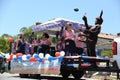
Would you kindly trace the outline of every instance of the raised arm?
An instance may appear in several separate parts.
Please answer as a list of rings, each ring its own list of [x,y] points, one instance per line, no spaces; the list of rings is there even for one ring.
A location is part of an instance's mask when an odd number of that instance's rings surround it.
[[[87,31],[89,28],[89,26],[87,21],[87,17],[86,16],[82,16],[84,17],[82,18],[85,24]]]

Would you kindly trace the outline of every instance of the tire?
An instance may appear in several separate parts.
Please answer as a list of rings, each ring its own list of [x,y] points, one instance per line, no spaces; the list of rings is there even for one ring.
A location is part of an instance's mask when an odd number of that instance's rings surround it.
[[[71,73],[67,70],[61,70],[61,74],[63,78],[63,79],[67,79],[70,74]]]
[[[19,74],[20,78],[28,78],[28,74]]]
[[[30,74],[30,78],[39,79],[40,78],[40,74]]]
[[[79,70],[74,70],[76,71],[72,71],[72,74],[75,79],[79,79],[84,75],[85,71]]]
[[[68,70],[67,69],[65,66],[61,66],[60,71],[61,76],[62,74],[63,79],[67,79],[70,74],[70,71]]]

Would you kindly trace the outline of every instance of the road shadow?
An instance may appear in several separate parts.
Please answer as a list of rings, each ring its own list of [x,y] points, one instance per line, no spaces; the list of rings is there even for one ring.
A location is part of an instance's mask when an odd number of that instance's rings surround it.
[[[30,77],[25,78],[23,79],[28,79],[29,80],[30,79],[41,80],[45,79],[50,80],[77,80],[73,78],[69,78],[65,79],[60,76],[39,76],[38,78]],[[11,76],[14,77],[21,77],[19,76]],[[86,80],[84,79],[76,79],[79,80]]]
[[[40,78],[38,80],[46,79],[51,80],[77,80],[73,78],[63,79],[65,78],[54,76],[56,77],[51,76],[53,77],[49,76],[40,76]],[[86,80],[84,79],[76,79],[79,80]]]

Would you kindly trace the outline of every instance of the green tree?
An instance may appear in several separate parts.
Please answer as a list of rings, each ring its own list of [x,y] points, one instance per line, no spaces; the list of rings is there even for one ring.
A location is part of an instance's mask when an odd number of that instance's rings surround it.
[[[23,27],[20,29],[20,33],[24,33],[25,40],[28,40],[29,39],[29,35],[30,35],[32,31],[32,27],[27,27],[29,28],[25,27]]]
[[[8,52],[10,47],[9,48],[9,44],[7,40],[8,39],[5,39],[1,37],[0,38],[0,52],[7,53]]]
[[[11,35],[7,34],[3,34],[1,37],[5,39],[9,39],[7,38],[12,37]]]
[[[107,56],[112,58],[113,56],[111,48],[110,50],[103,50],[101,56],[103,57]]]
[[[20,29],[20,33],[24,33],[27,32],[28,28],[27,30],[27,27],[23,27]]]
[[[52,43],[55,44],[56,42],[56,37],[52,37]]]
[[[28,27],[27,29],[27,27],[23,27],[20,29],[20,33],[24,33],[24,36],[25,40],[29,41],[29,37],[32,32],[32,26]],[[41,36],[39,37],[42,38],[42,34],[38,32],[39,33],[34,33],[33,37],[36,37],[37,35]]]

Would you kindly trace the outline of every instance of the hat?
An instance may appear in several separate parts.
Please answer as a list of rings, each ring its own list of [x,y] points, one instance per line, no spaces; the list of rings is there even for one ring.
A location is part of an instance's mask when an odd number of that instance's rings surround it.
[[[71,22],[67,22],[66,26],[67,25],[72,26],[72,23]]]

